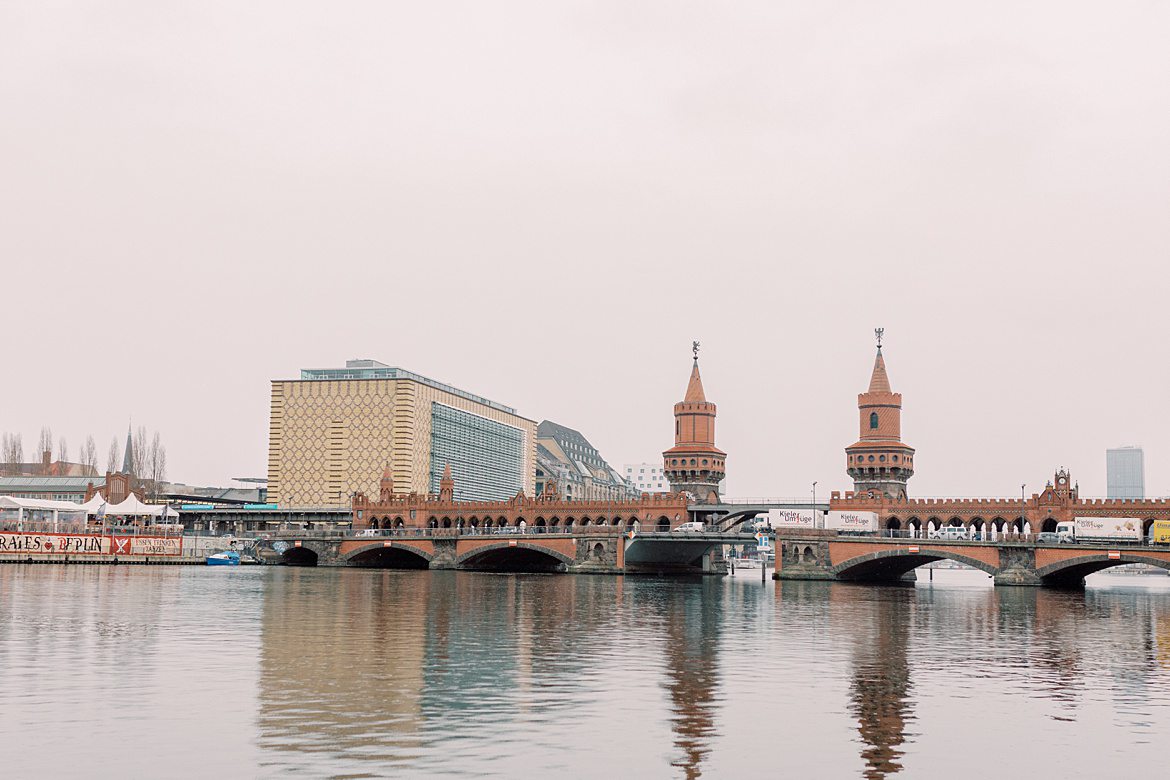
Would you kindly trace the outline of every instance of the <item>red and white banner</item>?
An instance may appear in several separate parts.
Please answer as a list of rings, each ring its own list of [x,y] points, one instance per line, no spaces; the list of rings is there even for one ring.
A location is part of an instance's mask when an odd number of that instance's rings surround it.
[[[0,555],[140,555],[149,556],[179,556],[182,552],[182,537],[112,537],[99,535],[38,533],[0,533]]]
[[[116,555],[138,555],[171,556],[181,555],[182,547],[182,537],[145,537],[139,536],[137,537],[114,537],[111,552]]]

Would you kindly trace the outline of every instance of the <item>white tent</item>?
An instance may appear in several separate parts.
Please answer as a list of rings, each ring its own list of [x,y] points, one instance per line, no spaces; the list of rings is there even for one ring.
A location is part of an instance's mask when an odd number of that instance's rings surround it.
[[[9,496],[0,496],[0,508],[68,512],[83,512],[82,505],[74,502],[39,499],[22,498]]]
[[[103,515],[108,516],[139,516],[160,517],[168,519],[179,518],[179,513],[167,505],[152,505],[144,503],[138,499],[135,495],[131,494],[122,502],[118,504],[106,504]]]
[[[88,515],[97,515],[102,513],[106,507],[107,503],[100,493],[97,493],[88,501],[79,505]]]
[[[16,510],[17,531],[24,531],[24,524],[29,512],[51,512],[52,518],[53,530],[57,532],[60,515],[66,515],[84,521],[84,510],[81,505],[73,502],[0,496],[0,510]]]

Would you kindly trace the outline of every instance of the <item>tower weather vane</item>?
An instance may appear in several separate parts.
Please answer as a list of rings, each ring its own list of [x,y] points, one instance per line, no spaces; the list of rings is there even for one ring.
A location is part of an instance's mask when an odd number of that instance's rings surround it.
[[[877,347],[880,352],[882,344],[882,340],[884,332],[884,328],[875,328],[875,335],[877,343]]]
[[[700,346],[700,342],[696,340],[697,341],[693,341],[692,350],[693,348],[693,359],[697,362],[698,355]]]

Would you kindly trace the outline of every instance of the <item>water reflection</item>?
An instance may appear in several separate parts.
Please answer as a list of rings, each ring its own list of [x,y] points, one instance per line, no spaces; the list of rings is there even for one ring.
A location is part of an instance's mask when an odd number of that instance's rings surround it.
[[[1013,776],[1109,776],[1121,756],[1132,774],[1154,774],[1164,763],[1163,735],[1170,727],[1170,582],[1119,578],[1108,588],[1073,593],[944,581],[912,588],[708,578],[697,580],[346,570],[0,566],[0,740],[21,748],[6,756],[5,777],[57,776],[102,761],[123,776],[376,777],[754,777],[772,775],[886,778],[948,776],[1008,751]],[[120,750],[127,733],[152,750]]]
[[[716,694],[718,686],[717,657],[722,607],[727,595],[721,584],[708,578],[703,582],[665,591],[661,606],[665,637],[665,686],[670,698],[672,714],[671,721],[677,752],[670,764],[682,770],[682,775],[690,780],[702,776],[702,763],[710,751],[710,741],[715,732]]]
[[[852,657],[851,710],[858,722],[858,731],[864,745],[860,755],[865,763],[865,778],[876,780],[900,771],[907,724],[913,717],[909,699],[911,687],[908,647],[915,591],[907,588],[880,588],[870,592],[872,607],[861,622],[854,619],[851,631],[853,646]],[[833,589],[833,598],[848,598],[856,587],[840,586]]]

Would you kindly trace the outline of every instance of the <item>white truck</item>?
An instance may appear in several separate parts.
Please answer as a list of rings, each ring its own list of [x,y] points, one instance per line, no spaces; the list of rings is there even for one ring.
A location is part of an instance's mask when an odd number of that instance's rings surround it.
[[[810,529],[815,527],[815,515],[813,510],[771,509],[765,517],[765,522],[773,529],[780,529],[801,528]]]
[[[878,514],[871,512],[830,511],[826,518],[825,529],[849,533],[876,533],[878,529]]]
[[[1072,521],[1063,521],[1057,524],[1056,534],[1060,543],[1097,542],[1123,542],[1140,543],[1142,539],[1142,522],[1140,518],[1088,517],[1077,517]]]

